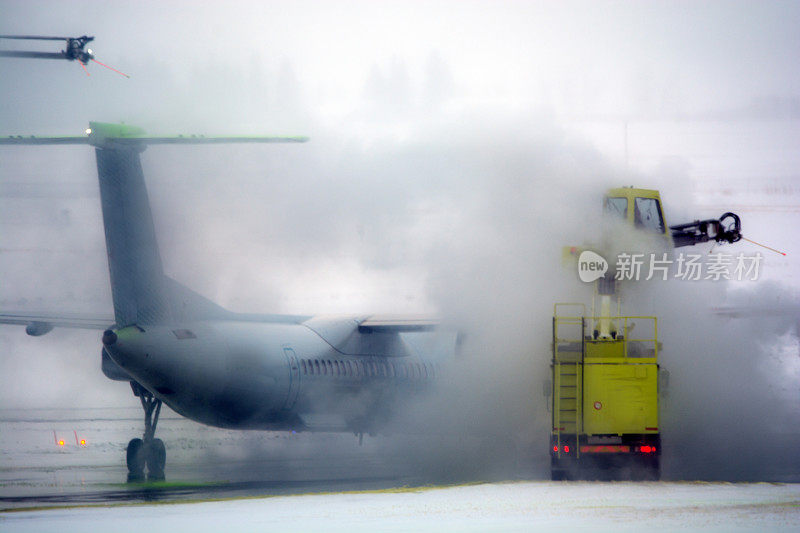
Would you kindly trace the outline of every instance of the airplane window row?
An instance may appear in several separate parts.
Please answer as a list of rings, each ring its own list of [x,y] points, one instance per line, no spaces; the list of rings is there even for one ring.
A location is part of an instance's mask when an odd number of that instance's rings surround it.
[[[435,379],[440,371],[434,364],[422,363],[379,361],[364,361],[313,360],[301,359],[300,364],[303,375],[328,375],[336,377],[392,377],[408,379]]]

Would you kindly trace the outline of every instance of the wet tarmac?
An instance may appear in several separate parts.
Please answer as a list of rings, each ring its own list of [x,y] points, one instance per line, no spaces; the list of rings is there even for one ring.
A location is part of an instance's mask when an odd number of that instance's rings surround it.
[[[395,478],[353,478],[349,479],[318,479],[298,481],[286,480],[255,482],[228,482],[204,484],[196,484],[176,482],[164,483],[160,482],[137,484],[117,489],[110,488],[98,490],[85,489],[73,491],[67,490],[56,493],[0,497],[1,510],[23,508],[34,509],[120,503],[146,503],[194,501],[209,501],[236,498],[335,492],[367,491],[404,486]]]
[[[506,450],[508,457],[498,453],[497,442],[486,448],[486,440],[427,436],[365,436],[361,445],[357,436],[350,434],[222,430],[197,424],[166,409],[159,423],[157,436],[165,441],[167,452],[166,481],[128,484],[124,453],[129,439],[141,436],[143,423],[139,406],[128,408],[21,410],[0,410],[0,511],[93,505],[179,502],[303,494],[374,490],[481,482],[540,481],[549,479],[548,453],[529,449]],[[710,463],[707,456],[686,460],[697,455],[666,443],[662,460],[662,479],[674,482],[684,480],[799,483],[800,473],[790,445],[796,438],[777,439],[761,446],[765,458],[756,469],[743,469],[732,463],[721,469],[702,471],[702,465]],[[728,477],[714,476],[714,472],[724,472]]]
[[[301,434],[278,432],[221,430],[200,425],[169,412],[162,415],[157,432],[167,446],[166,481],[128,483],[124,449],[131,438],[140,436],[142,423],[138,409],[117,409],[0,411],[0,510],[23,508],[60,507],[116,503],[193,501],[242,497],[370,490],[474,481],[480,475],[463,468],[464,460],[455,466],[445,459],[449,452],[430,453],[431,440],[398,442],[394,439],[365,436],[361,445],[356,435],[331,433]]]

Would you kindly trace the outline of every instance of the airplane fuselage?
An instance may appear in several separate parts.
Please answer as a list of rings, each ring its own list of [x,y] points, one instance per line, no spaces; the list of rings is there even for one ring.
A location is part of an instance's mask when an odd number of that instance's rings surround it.
[[[371,354],[347,355],[330,344],[316,332],[303,324],[281,324],[236,321],[204,321],[172,326],[131,326],[114,331],[113,342],[105,342],[105,349],[113,361],[128,375],[181,415],[199,422],[217,427],[284,430],[326,430],[363,432],[378,429],[403,399],[429,389],[441,371],[437,365],[412,353],[402,356]]]

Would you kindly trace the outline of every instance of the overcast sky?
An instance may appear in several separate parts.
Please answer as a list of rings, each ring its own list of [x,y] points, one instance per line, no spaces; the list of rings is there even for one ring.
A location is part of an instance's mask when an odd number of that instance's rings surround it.
[[[770,105],[799,114],[800,76],[796,65],[800,50],[800,6],[795,2],[594,2],[84,2],[3,2],[0,29],[4,34],[95,35],[94,49],[98,59],[133,76],[129,81],[93,63],[89,80],[77,64],[4,60],[2,86],[2,130],[14,132],[40,127],[72,129],[90,117],[160,124],[166,127],[240,128],[309,127],[301,115],[337,128],[378,118],[386,130],[386,114],[403,123],[433,112],[474,110],[511,111],[544,110],[562,115],[670,116],[723,113]],[[47,50],[59,43],[38,43]],[[21,43],[4,42],[4,49]]]

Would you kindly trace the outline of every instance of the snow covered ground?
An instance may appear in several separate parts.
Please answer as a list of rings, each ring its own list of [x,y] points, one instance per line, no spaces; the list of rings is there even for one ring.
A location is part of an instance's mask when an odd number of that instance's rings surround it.
[[[7,513],[0,516],[0,529],[6,532],[73,531],[114,531],[119,533],[145,531],[190,531],[194,533],[225,531],[317,531],[336,532],[373,531],[551,531],[555,529],[603,531],[790,531],[800,525],[800,484],[663,483],[535,482],[518,482],[410,490],[286,496],[197,503],[100,507]]]

